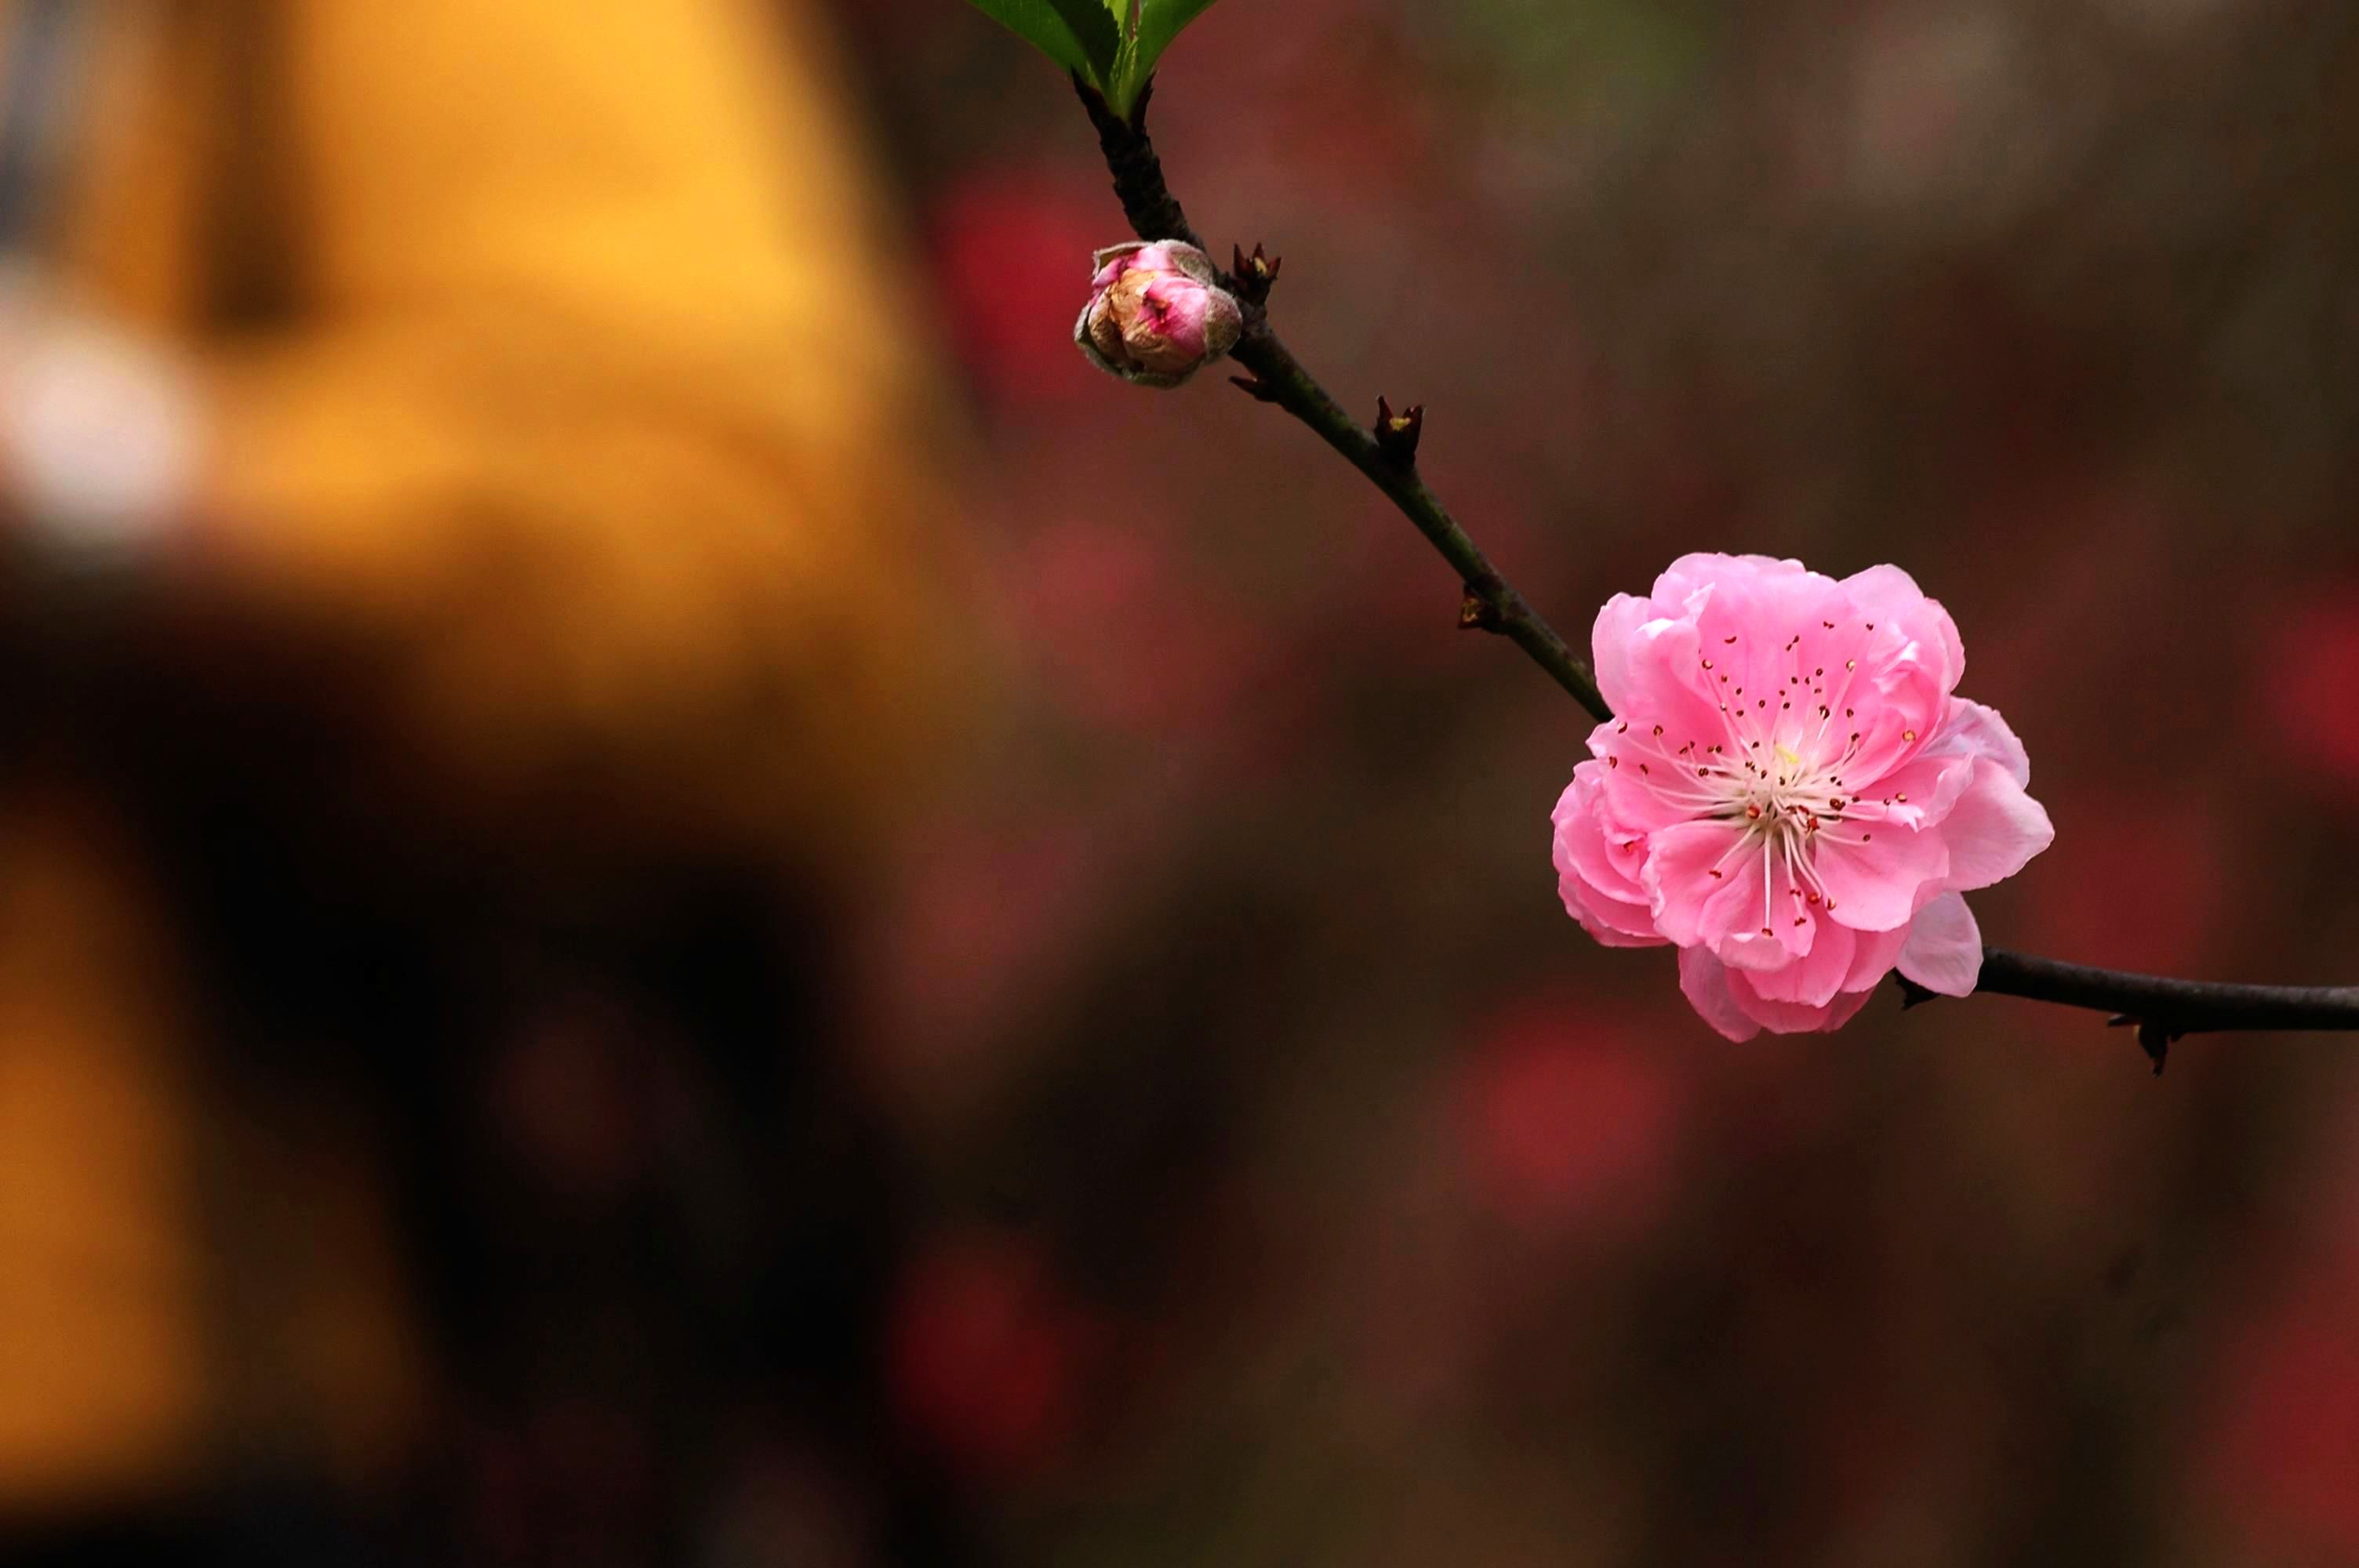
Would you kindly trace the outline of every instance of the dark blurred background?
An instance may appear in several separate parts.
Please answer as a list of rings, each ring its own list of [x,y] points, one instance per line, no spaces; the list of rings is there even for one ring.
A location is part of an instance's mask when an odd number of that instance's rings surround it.
[[[179,1022],[110,1077],[80,1033],[1,1003],[0,1190],[0,1505],[50,1561],[138,1545],[199,1561],[1111,1564],[2359,1563],[2359,1065],[2335,1037],[2193,1037],[2161,1078],[2096,1016],[2006,1000],[1870,1009],[1840,1034],[1725,1043],[1685,1008],[1666,954],[1597,950],[1556,904],[1547,823],[1590,722],[1505,643],[1453,632],[1458,587],[1406,524],[1305,431],[1207,375],[1173,395],[1121,387],[1070,345],[1093,247],[1126,238],[1084,120],[1053,68],[952,0],[865,0],[727,12],[691,49],[618,1],[548,31],[422,5],[457,39],[412,67],[427,21],[346,25],[346,70],[403,83],[274,227],[355,180],[404,213],[335,246],[229,247],[302,265],[208,315],[112,308],[165,341],[297,342],[432,328],[427,369],[370,358],[335,483],[230,486],[226,498],[452,518],[436,546],[268,546],[183,579],[14,578],[26,734],[7,815],[77,855],[0,854],[13,884],[99,874],[151,920],[92,923],[91,991]],[[2359,9],[2331,0],[1225,0],[1164,61],[1152,129],[1198,229],[1286,257],[1275,308],[1291,344],[1351,406],[1424,402],[1426,475],[1561,631],[1690,549],[1768,551],[1838,574],[1893,560],[1955,613],[1975,697],[2024,736],[2057,844],[1976,907],[1994,943],[2117,967],[2264,981],[2359,977]],[[317,3],[224,7],[233,81],[334,81]],[[728,117],[704,59],[786,61],[712,140],[588,136],[584,126]],[[5,962],[60,973],[49,904],[11,891]],[[503,456],[454,487],[363,454],[473,442]],[[423,226],[487,236],[463,258],[396,266]],[[316,436],[284,397],[252,417],[255,443]],[[568,153],[513,153],[506,94]],[[414,137],[436,153],[378,192],[365,171]],[[734,147],[720,191],[659,196]],[[716,264],[760,243],[776,287]]]

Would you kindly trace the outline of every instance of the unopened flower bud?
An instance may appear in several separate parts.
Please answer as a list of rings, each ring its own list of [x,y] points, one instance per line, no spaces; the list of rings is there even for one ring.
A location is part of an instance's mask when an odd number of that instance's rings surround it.
[[[1092,363],[1129,382],[1161,388],[1177,387],[1204,364],[1226,355],[1243,331],[1243,316],[1237,298],[1219,287],[1212,259],[1197,247],[1166,240],[1150,243],[1131,243],[1095,253],[1092,298],[1076,323],[1075,341]]]

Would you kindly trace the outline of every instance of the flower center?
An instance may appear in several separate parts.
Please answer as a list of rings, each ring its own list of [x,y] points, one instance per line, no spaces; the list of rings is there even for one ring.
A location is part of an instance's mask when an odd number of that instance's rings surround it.
[[[1795,657],[1803,637],[1798,633],[1783,651],[1792,665],[1780,671],[1768,697],[1749,694],[1709,656],[1701,661],[1709,684],[1718,694],[1719,738],[1692,739],[1674,748],[1659,723],[1634,732],[1625,721],[1616,730],[1651,792],[1697,819],[1722,822],[1735,829],[1734,840],[1710,874],[1717,880],[1742,875],[1757,879],[1764,897],[1764,935],[1776,916],[1771,891],[1779,869],[1795,906],[1790,916],[1799,926],[1817,906],[1834,909],[1814,861],[1821,843],[1859,846],[1873,842],[1873,826],[1894,816],[1894,803],[1860,800],[1843,771],[1861,752],[1865,723],[1849,703],[1860,661],[1848,656],[1832,671]],[[1617,768],[1626,757],[1619,752],[1609,759]]]

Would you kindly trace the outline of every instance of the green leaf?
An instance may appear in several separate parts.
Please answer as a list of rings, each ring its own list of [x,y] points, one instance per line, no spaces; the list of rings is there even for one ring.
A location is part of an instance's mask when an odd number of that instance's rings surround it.
[[[1127,41],[1115,7],[1121,0],[970,0],[971,4],[1035,46],[1060,67],[1079,73],[1103,91],[1114,81],[1116,59]]]
[[[1153,71],[1160,56],[1180,32],[1212,4],[1214,0],[1141,0],[1136,43],[1135,70],[1141,82]]]

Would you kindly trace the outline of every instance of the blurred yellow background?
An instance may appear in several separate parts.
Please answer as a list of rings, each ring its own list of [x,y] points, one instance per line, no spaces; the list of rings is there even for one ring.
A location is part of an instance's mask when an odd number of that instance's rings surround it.
[[[1099,376],[1070,343],[1094,248],[1126,237],[1085,121],[1052,67],[952,0],[160,1],[82,7],[68,174],[27,234],[0,362],[38,368],[64,323],[95,323],[186,378],[207,460],[128,562],[77,556],[0,445],[0,1555],[28,1561],[1124,1564],[2328,1563],[2359,1559],[2359,1068],[2334,1037],[2190,1038],[2161,1080],[2098,1018],[2000,999],[1868,1011],[1841,1034],[1723,1042],[1680,1001],[1667,955],[1597,950],[1556,905],[1547,825],[1589,721],[1505,644],[1453,632],[1458,585],[1359,477],[1214,373],[1162,395]],[[2351,980],[2358,800],[2359,16],[2333,0],[1228,1],[1167,57],[1152,128],[1198,229],[1286,257],[1273,308],[1292,346],[1352,407],[1425,403],[1424,473],[1566,634],[1685,550],[1766,550],[1835,573],[1896,561],[1956,615],[1976,697],[2024,736],[2056,847],[1976,905],[1993,942],[2089,962],[2249,980]]]

